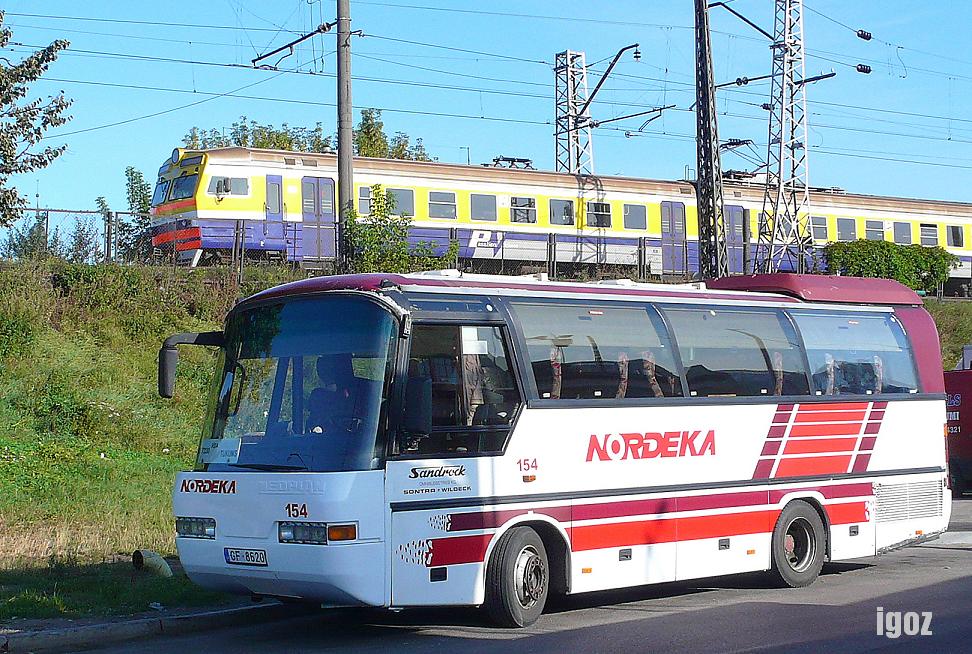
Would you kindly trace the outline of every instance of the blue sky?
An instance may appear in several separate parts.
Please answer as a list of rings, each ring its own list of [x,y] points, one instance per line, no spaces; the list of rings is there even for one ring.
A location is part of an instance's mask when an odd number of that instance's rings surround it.
[[[553,167],[553,57],[564,49],[585,50],[589,64],[610,58],[621,46],[639,42],[642,60],[623,59],[591,108],[594,119],[609,118],[664,104],[678,105],[638,133],[642,118],[616,122],[594,132],[596,173],[679,179],[695,161],[692,21],[692,0],[588,1],[495,0],[489,3],[423,0],[352,0],[353,29],[364,31],[353,43],[354,106],[384,108],[386,130],[423,138],[431,155],[447,162],[482,162],[502,155],[532,158],[539,169]],[[252,58],[333,17],[335,2],[228,0],[156,3],[6,0],[6,24],[14,30],[14,41],[33,47],[64,37],[73,43],[34,89],[43,95],[62,90],[74,100],[71,123],[53,132],[47,142],[68,144],[66,153],[46,170],[14,180],[32,201],[39,188],[41,206],[75,209],[94,208],[94,197],[105,195],[114,209],[125,209],[123,168],[132,164],[150,178],[191,126],[227,128],[243,114],[262,123],[335,126],[334,35],[314,37],[278,67],[322,74],[277,73],[246,68]],[[972,4],[958,0],[922,3],[893,0],[876,3],[809,0],[806,15],[807,75],[836,70],[838,77],[809,86],[811,184],[864,193],[972,201],[972,58],[967,46]],[[719,81],[769,73],[769,51],[764,37],[718,8],[712,15],[714,64]],[[767,83],[719,91],[720,136],[755,140],[758,158],[765,158]],[[734,0],[731,6],[770,30],[772,0]],[[723,156],[723,168],[752,169],[752,163],[732,154]],[[111,22],[120,20],[206,25],[221,29]],[[859,61],[873,66],[870,76],[852,70]],[[867,43],[854,35],[859,27],[875,36]],[[15,13],[95,19],[70,21]],[[160,115],[109,127],[91,129],[156,113]],[[438,114],[496,118],[492,120],[450,117]],[[201,62],[155,61],[144,57]],[[603,71],[606,61],[590,68]]]

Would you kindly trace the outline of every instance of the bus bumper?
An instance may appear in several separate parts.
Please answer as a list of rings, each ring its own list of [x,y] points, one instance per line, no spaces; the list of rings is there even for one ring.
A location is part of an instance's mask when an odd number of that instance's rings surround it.
[[[202,587],[228,593],[286,598],[335,606],[387,606],[385,568],[379,563],[387,558],[384,543],[379,541],[321,545],[256,542],[176,538],[181,564],[191,580]],[[266,551],[267,566],[227,564],[224,548],[258,549]]]

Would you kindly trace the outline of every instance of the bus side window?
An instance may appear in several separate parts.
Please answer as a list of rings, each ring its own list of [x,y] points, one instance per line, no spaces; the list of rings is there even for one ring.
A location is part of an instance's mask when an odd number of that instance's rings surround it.
[[[422,454],[457,454],[502,451],[512,419],[520,403],[520,395],[515,383],[502,332],[499,328],[490,326],[419,325],[413,328],[408,374],[410,378],[430,378],[432,387],[432,434],[414,444],[408,452]]]
[[[516,302],[514,308],[524,332],[539,397],[543,399],[586,400],[613,400],[681,396],[682,390],[673,348],[663,322],[654,308],[640,305],[622,306],[604,306],[585,303],[559,304],[530,304]]]
[[[902,328],[893,316],[881,313],[854,313],[790,311],[803,337],[814,387],[812,392],[817,395],[867,395],[881,393],[915,393],[918,389],[915,367],[910,347]]]
[[[803,355],[793,327],[786,315],[775,309],[739,309],[718,307],[670,306],[663,309],[671,324],[685,368],[689,391],[692,396],[760,396],[805,395],[809,392]]]

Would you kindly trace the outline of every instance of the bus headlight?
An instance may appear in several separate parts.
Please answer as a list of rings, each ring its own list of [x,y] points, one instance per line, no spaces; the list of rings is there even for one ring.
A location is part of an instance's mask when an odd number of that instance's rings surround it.
[[[280,522],[278,525],[278,539],[280,543],[318,544],[327,544],[327,524],[319,522]]]
[[[278,540],[282,543],[317,544],[323,545],[332,542],[353,541],[357,539],[357,523],[350,523],[330,524],[318,522],[302,522],[278,522]]]
[[[215,539],[216,535],[216,523],[215,519],[198,517],[176,517],[176,531],[178,537],[189,538]]]

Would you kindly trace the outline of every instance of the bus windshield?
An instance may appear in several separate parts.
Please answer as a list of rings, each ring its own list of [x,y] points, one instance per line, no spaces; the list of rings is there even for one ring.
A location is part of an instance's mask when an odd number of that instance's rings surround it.
[[[337,296],[286,301],[255,307],[229,317],[196,467],[200,471],[262,470],[269,471],[342,471],[374,469],[379,466],[383,440],[380,436],[393,368],[397,331],[395,318],[377,303],[361,297]]]

